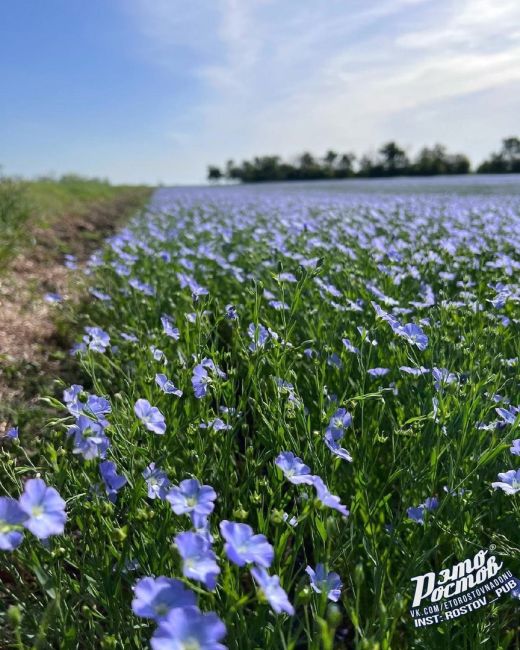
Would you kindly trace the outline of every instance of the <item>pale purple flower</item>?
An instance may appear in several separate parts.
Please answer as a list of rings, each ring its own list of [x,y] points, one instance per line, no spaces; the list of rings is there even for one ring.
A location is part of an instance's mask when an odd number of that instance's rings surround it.
[[[254,323],[250,323],[248,327],[248,334],[252,342],[250,343],[249,348],[250,352],[255,352],[258,348],[263,348],[268,340],[270,335],[269,330],[260,324],[256,325]]]
[[[296,485],[301,484],[305,484],[314,485],[314,478],[309,467],[304,464],[302,460],[291,452],[286,451],[279,454],[275,461],[275,463],[282,471],[285,477],[292,483]]]
[[[24,490],[19,500],[19,506],[28,516],[27,520],[24,522],[24,526],[39,539],[45,539],[53,535],[59,535],[63,533],[65,524],[67,517],[65,510],[65,502],[60,496],[55,488],[47,486],[41,478],[27,480]]]
[[[131,278],[128,283],[131,287],[147,296],[154,296],[156,292],[154,288],[150,284],[143,282],[136,278]]]
[[[28,517],[27,513],[22,509],[17,501],[10,497],[0,497],[0,550],[9,551],[15,550],[19,546],[23,540],[23,526]]]
[[[335,413],[330,420],[324,436],[325,443],[332,453],[349,462],[352,462],[352,457],[349,452],[338,444],[338,441],[342,439],[345,433],[345,429],[352,425],[352,416],[343,408],[339,408]]]
[[[129,334],[125,332],[121,332],[120,334],[121,338],[129,342],[134,342],[134,343],[138,342],[138,339],[136,335],[129,333],[131,334]]]
[[[324,439],[326,445],[332,453],[339,457],[348,462],[352,462],[353,459],[350,453],[337,442],[343,438],[343,434],[337,431],[328,429],[325,434]]]
[[[384,376],[389,372],[389,368],[375,367],[377,368],[372,368],[367,370],[367,373],[372,377],[380,377]]]
[[[110,337],[102,328],[98,327],[85,327],[85,331],[89,337],[84,341],[87,345],[89,350],[97,351],[102,353],[105,352],[110,343]]]
[[[181,581],[161,576],[156,578],[152,577],[146,577],[139,580],[133,587],[134,595],[131,606],[134,614],[141,617],[154,619],[156,621],[162,620],[172,609],[192,606],[196,606],[196,599],[195,594],[187,589]]]
[[[220,643],[226,634],[225,626],[221,619],[213,612],[203,614],[197,607],[187,607],[172,609],[167,617],[161,620],[151,640],[151,650],[226,650],[226,646]]]
[[[158,348],[154,345],[150,345],[150,347],[149,348],[155,361],[161,362],[162,360],[163,364],[167,364],[167,359],[163,351]]]
[[[217,563],[215,554],[208,539],[205,535],[195,532],[184,532],[179,534],[173,539],[183,561],[183,575],[188,578],[202,582],[208,589],[212,590],[216,587],[217,577],[220,573],[220,569]]]
[[[292,616],[295,612],[294,608],[289,601],[287,594],[280,584],[280,580],[278,576],[270,576],[265,569],[255,567],[250,570],[253,577],[274,611],[278,614],[286,613]]]
[[[180,336],[179,328],[174,327],[173,322],[168,316],[164,315],[161,317],[161,321],[163,328],[164,333],[171,338],[175,340],[178,340]]]
[[[103,481],[108,499],[114,504],[116,501],[118,492],[127,482],[126,477],[117,474],[116,465],[111,461],[105,461],[99,464],[99,471]]]
[[[333,433],[338,437],[342,437],[345,433],[345,429],[351,426],[352,422],[352,416],[347,412],[345,408],[339,408],[334,414],[331,418],[328,425],[327,430]]]
[[[413,375],[414,376],[420,376],[426,374],[430,372],[429,369],[428,369],[423,366],[418,367],[400,366],[399,368],[402,372]]]
[[[231,561],[239,566],[243,566],[247,564],[254,564],[268,568],[271,564],[274,558],[274,549],[263,534],[254,534],[253,530],[250,525],[225,520],[220,523],[220,530],[225,542],[224,550]]]
[[[238,318],[237,311],[235,306],[231,304],[227,304],[225,308],[226,316],[229,320],[235,320]]]
[[[89,289],[90,294],[99,300],[104,302],[108,302],[111,301],[111,296],[108,294],[100,290],[95,288],[90,288],[92,289]]]
[[[157,407],[152,407],[148,401],[148,400],[142,398],[137,400],[134,407],[134,411],[137,416],[145,426],[147,430],[160,435],[164,434],[166,430],[166,424],[164,415],[159,410]]]
[[[19,435],[19,428],[17,427],[12,427],[6,431],[5,436],[6,437],[10,439],[18,439]]]
[[[420,505],[416,507],[409,507],[407,510],[407,517],[419,524],[424,524],[424,517],[425,509],[423,505]]]
[[[191,379],[194,392],[196,398],[199,399],[205,396],[208,390],[208,386],[211,381],[207,371],[202,364],[199,364],[194,367],[193,372],[192,379]]]
[[[164,393],[176,395],[177,397],[181,397],[183,395],[183,391],[179,389],[174,385],[172,381],[167,378],[165,374],[157,373],[155,376],[155,382],[161,389]]]
[[[63,297],[58,293],[49,292],[44,295],[44,300],[49,303],[59,303],[63,301]]]
[[[316,593],[327,593],[327,598],[335,603],[339,600],[341,593],[342,583],[339,575],[333,571],[328,573],[322,563],[317,563],[315,570],[308,566],[306,568],[306,573],[309,574],[311,587]]]
[[[410,323],[393,329],[395,333],[403,338],[409,343],[416,346],[420,351],[424,351],[428,345],[428,337],[419,326],[412,323]]]
[[[515,470],[510,470],[504,473],[499,473],[498,476],[499,481],[495,482],[491,484],[493,488],[498,489],[502,489],[505,493],[509,495],[513,495],[520,491],[520,469]]]
[[[272,300],[267,304],[273,308],[278,311],[287,310],[291,309],[290,308],[288,304],[282,301],[278,300]]]
[[[345,346],[346,350],[353,354],[357,354],[359,353],[359,349],[353,345],[349,339],[347,338],[343,338],[342,341],[343,345]]]
[[[328,488],[320,477],[315,476],[313,483],[317,494],[317,498],[324,506],[329,507],[337,511],[345,517],[348,517],[350,513],[346,506],[342,504],[339,497],[331,493]]]
[[[225,374],[214,361],[210,358],[206,357],[202,359],[201,364],[203,367],[209,370],[223,380],[227,378],[226,372]]]
[[[283,281],[291,283],[295,283],[297,282],[297,278],[295,277],[293,273],[287,272],[281,272],[277,277],[278,281]]]
[[[439,503],[437,497],[427,497],[425,502],[416,507],[411,507],[407,509],[407,513],[408,517],[417,523],[424,524],[424,516],[426,511],[431,511],[437,508]]]
[[[513,455],[520,456],[520,439],[516,439],[512,441],[512,446],[510,447],[510,451]]]
[[[102,424],[89,418],[82,414],[77,418],[76,423],[68,428],[67,435],[73,436],[74,442],[73,453],[82,455],[87,460],[91,460],[98,457],[103,459],[110,445],[110,441],[104,433],[104,428]]]
[[[198,427],[205,429],[212,429],[218,431],[231,430],[232,426],[226,423],[221,419],[217,417],[213,420],[207,423],[202,422]]]
[[[451,372],[445,368],[438,368],[434,367],[432,370],[432,374],[434,381],[434,386],[437,391],[443,386],[457,382],[458,379],[456,374]]]
[[[197,479],[185,479],[178,486],[172,487],[168,494],[166,495],[166,499],[170,502],[173,512],[178,515],[183,514],[193,514],[207,516],[214,510],[214,502],[217,497],[215,490],[210,485],[201,485]]]
[[[156,467],[155,463],[151,463],[143,472],[142,475],[147,483],[148,495],[149,499],[154,499],[158,498],[163,500],[166,499],[168,489],[170,482],[167,476],[166,472]]]
[[[514,424],[517,416],[520,412],[520,408],[514,406],[510,406],[507,408],[496,408],[495,410],[499,416],[502,420],[503,424]]]

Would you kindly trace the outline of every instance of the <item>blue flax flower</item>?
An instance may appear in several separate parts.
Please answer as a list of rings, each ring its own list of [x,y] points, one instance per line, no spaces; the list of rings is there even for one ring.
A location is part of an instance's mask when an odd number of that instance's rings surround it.
[[[274,558],[274,549],[265,536],[261,534],[255,534],[250,525],[225,520],[220,523],[220,530],[225,542],[224,550],[231,561],[239,566],[243,566],[247,564],[255,564],[267,568],[269,568]]]
[[[498,476],[499,481],[495,482],[491,484],[493,488],[498,489],[502,489],[505,493],[509,495],[513,495],[520,491],[520,469],[515,470],[510,470],[504,473],[499,473]]]
[[[21,508],[16,500],[10,497],[0,497],[0,550],[9,551],[16,549],[21,543],[23,539],[23,530],[22,526],[28,517],[27,513]]]
[[[372,377],[381,377],[386,375],[389,371],[389,368],[377,367],[376,368],[372,368],[367,370],[367,373]]]
[[[353,354],[357,354],[359,353],[359,349],[353,345],[349,339],[343,337],[342,342],[343,344],[347,350],[348,351]]]
[[[87,461],[99,457],[103,459],[110,445],[110,441],[104,433],[104,427],[100,423],[89,418],[84,415],[80,415],[77,419],[76,423],[68,428],[67,435],[73,436],[74,442],[73,453],[82,455]]]
[[[205,516],[210,515],[214,508],[214,502],[217,497],[215,490],[210,485],[201,485],[197,479],[185,479],[178,486],[172,487],[166,497],[170,504],[175,514],[195,514]]]
[[[140,579],[134,586],[134,598],[131,605],[133,613],[140,617],[149,618],[159,621],[165,617],[172,609],[182,607],[196,606],[196,599],[195,594],[186,588],[180,580],[172,579],[162,576],[156,578],[148,577]]]
[[[183,391],[179,389],[174,385],[172,381],[167,378],[165,374],[157,373],[155,376],[155,380],[156,384],[160,387],[163,392],[167,394],[173,394],[180,398],[183,395]]]
[[[102,353],[105,352],[110,343],[110,337],[102,328],[96,327],[85,327],[85,331],[88,336],[84,340],[87,345],[89,350],[97,351]]]
[[[167,490],[170,484],[166,472],[156,467],[155,463],[151,463],[143,472],[142,475],[147,483],[148,495],[149,499],[154,499],[158,498],[164,500],[167,495]]]
[[[440,368],[434,367],[432,370],[432,374],[434,381],[434,387],[438,392],[442,386],[450,384],[457,382],[457,375],[451,372],[445,368]]]
[[[420,351],[424,351],[428,345],[428,337],[418,325],[411,323],[401,326],[394,329],[395,333],[405,339],[409,343],[416,346]]]
[[[517,416],[520,412],[520,407],[510,406],[507,408],[497,408],[495,409],[497,413],[501,419],[503,424],[514,424]]]
[[[207,423],[202,422],[199,427],[203,429],[212,429],[215,431],[223,431],[232,429],[231,425],[225,423],[222,419],[217,417],[213,420]]]
[[[184,532],[178,534],[174,539],[175,544],[180,554],[183,561],[183,574],[185,577],[197,580],[203,583],[208,589],[212,590],[216,587],[217,577],[220,572],[220,569],[217,563],[215,554],[208,539],[205,535],[195,532]]]
[[[138,399],[134,406],[134,411],[137,416],[149,431],[161,435],[165,433],[166,429],[165,417],[164,416],[157,407],[152,407],[148,400],[144,399]]]
[[[126,477],[117,474],[115,462],[110,461],[105,461],[99,464],[99,470],[103,480],[106,492],[109,499],[112,503],[116,502],[118,492],[127,482]]]
[[[27,480],[24,491],[20,497],[19,502],[19,507],[29,516],[24,523],[25,527],[39,539],[45,539],[53,535],[58,535],[63,533],[67,516],[65,512],[65,502],[60,496],[56,489],[52,487],[48,487],[41,478]]]
[[[326,593],[329,600],[336,602],[339,600],[341,593],[342,583],[339,575],[334,572],[327,572],[323,564],[321,563],[316,565],[315,571],[312,567],[307,566],[305,571],[309,575],[311,587],[316,593]]]
[[[324,439],[327,446],[334,454],[343,459],[352,462],[352,458],[348,451],[340,446],[337,442],[343,438],[346,429],[352,424],[352,416],[343,408],[339,408],[332,417],[326,430]]]
[[[5,436],[6,437],[10,439],[18,439],[19,437],[19,428],[17,427],[13,427],[6,431]]]
[[[414,376],[420,376],[426,374],[430,372],[429,369],[424,367],[425,366],[420,366],[419,368],[415,367],[405,366],[400,366],[399,369],[401,371]]]
[[[192,379],[191,379],[194,392],[196,398],[199,399],[203,397],[207,394],[208,389],[208,385],[211,381],[207,371],[202,364],[199,364],[194,367],[193,372]]]
[[[163,328],[164,333],[171,338],[175,340],[179,340],[180,334],[179,329],[175,327],[171,319],[168,316],[164,315],[161,317],[161,321]]]
[[[348,517],[350,513],[346,506],[342,504],[339,497],[331,493],[328,488],[320,477],[315,476],[314,481],[314,485],[317,494],[317,498],[324,506],[329,507],[337,511],[345,517]]]
[[[294,484],[305,484],[314,485],[314,478],[309,467],[303,463],[303,461],[291,452],[286,451],[279,454],[274,463],[280,468],[287,479]]]
[[[291,603],[289,602],[287,594],[280,584],[280,580],[278,576],[270,576],[264,568],[251,568],[251,573],[253,577],[274,611],[279,614],[284,612],[292,616],[295,612]]]
[[[409,518],[419,524],[424,524],[424,517],[426,512],[435,510],[438,506],[439,503],[437,497],[428,497],[425,502],[416,507],[411,507],[407,509],[407,514]]]
[[[214,612],[206,613],[201,613],[197,607],[187,607],[172,609],[167,617],[160,622],[151,640],[151,650],[226,650],[226,646],[220,643],[226,634],[225,626],[221,619]]]
[[[254,352],[258,349],[264,347],[269,338],[270,334],[269,330],[260,324],[256,325],[254,323],[250,323],[248,327],[248,334],[252,342],[250,343],[249,348],[250,352]]]

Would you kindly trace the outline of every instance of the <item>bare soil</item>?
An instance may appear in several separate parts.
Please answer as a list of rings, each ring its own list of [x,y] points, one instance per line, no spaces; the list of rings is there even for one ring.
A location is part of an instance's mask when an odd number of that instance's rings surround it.
[[[20,408],[29,409],[35,402],[39,388],[53,377],[59,376],[60,366],[66,364],[66,342],[57,327],[57,316],[62,308],[59,304],[45,302],[45,293],[60,293],[68,305],[77,303],[82,293],[81,284],[64,265],[64,253],[74,254],[80,265],[100,246],[102,240],[114,232],[122,222],[143,205],[147,195],[140,191],[130,191],[114,199],[89,205],[83,212],[63,215],[47,227],[30,225],[33,244],[14,258],[9,266],[0,276],[0,433],[13,424],[12,418]]]

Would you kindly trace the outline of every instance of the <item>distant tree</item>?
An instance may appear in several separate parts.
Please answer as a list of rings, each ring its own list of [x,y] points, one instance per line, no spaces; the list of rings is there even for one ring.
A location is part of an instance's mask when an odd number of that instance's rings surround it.
[[[477,173],[520,173],[520,139],[517,137],[509,137],[502,140],[502,149],[497,153],[492,153],[489,159],[485,160],[477,169]]]
[[[240,180],[241,176],[241,170],[239,166],[235,165],[234,161],[230,159],[226,162],[225,175],[228,180]]]
[[[380,148],[379,152],[382,157],[382,167],[384,171],[384,175],[394,176],[406,173],[410,165],[409,160],[404,150],[399,147],[394,141],[390,141]]]
[[[354,175],[354,164],[356,157],[353,153],[345,153],[340,156],[339,160],[336,165],[336,174],[335,174],[337,178],[345,178],[350,177]]]
[[[373,177],[382,176],[384,172],[382,164],[376,160],[375,156],[368,154],[364,154],[361,158],[359,162],[359,166],[358,175],[362,177]]]
[[[224,176],[229,180],[236,180],[246,183],[304,180],[339,179],[357,176],[371,178],[409,175],[422,176],[430,176],[444,174],[467,174],[471,171],[470,160],[462,153],[453,154],[449,153],[444,145],[436,144],[432,147],[423,147],[411,162],[404,149],[394,141],[389,141],[382,146],[376,154],[366,154],[361,157],[355,170],[356,156],[349,152],[341,154],[332,149],[328,150],[323,157],[319,158],[307,151],[294,158],[292,162],[286,162],[276,155],[257,156],[236,165],[232,159],[227,161],[224,172],[218,167],[208,166],[208,180],[217,181]],[[503,140],[501,150],[482,163],[477,171],[481,173],[506,173],[520,172],[520,137],[508,137]]]
[[[338,153],[333,150],[328,150],[325,155],[324,157],[324,161],[327,166],[332,170],[338,157]]]
[[[421,149],[410,168],[410,173],[414,175],[426,176],[444,174],[464,174],[470,172],[470,161],[464,154],[448,154],[444,145],[437,144],[432,148],[425,147]]]
[[[213,182],[217,182],[221,179],[223,175],[222,172],[219,167],[214,166],[210,165],[211,166],[208,166],[207,176],[208,180],[209,180]]]

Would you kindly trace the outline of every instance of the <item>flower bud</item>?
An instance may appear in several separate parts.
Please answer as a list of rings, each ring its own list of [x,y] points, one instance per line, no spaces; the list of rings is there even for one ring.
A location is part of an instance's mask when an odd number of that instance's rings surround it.
[[[7,618],[9,622],[13,628],[17,628],[21,623],[22,618],[22,614],[20,608],[16,605],[10,605],[7,611]]]
[[[335,629],[341,624],[343,616],[340,608],[337,604],[333,603],[329,603],[327,607],[326,615],[326,619],[329,627]]]
[[[306,604],[310,602],[313,593],[311,589],[308,585],[306,585],[297,593],[296,598],[297,603]]]
[[[114,529],[111,536],[112,540],[116,543],[121,543],[125,541],[127,537],[128,531],[127,525],[122,527]]]

